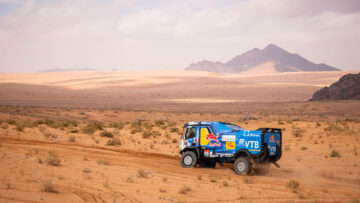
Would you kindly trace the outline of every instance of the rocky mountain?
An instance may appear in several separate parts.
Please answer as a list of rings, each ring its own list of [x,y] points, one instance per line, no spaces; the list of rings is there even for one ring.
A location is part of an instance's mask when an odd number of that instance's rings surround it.
[[[360,73],[356,74],[349,74],[342,76],[339,80],[328,87],[325,87],[317,91],[313,94],[313,96],[312,100],[360,100]]]
[[[304,58],[297,54],[290,53],[283,49],[275,45],[271,44],[265,48],[261,50],[257,48],[253,49],[235,57],[229,61],[225,63],[218,62],[204,61],[193,63],[185,69],[188,70],[196,70],[213,72],[228,73],[234,73],[250,71],[251,72],[253,68],[258,72],[262,70],[269,72],[289,72],[312,71],[339,71],[339,69],[332,67],[322,63],[320,64],[316,64]]]

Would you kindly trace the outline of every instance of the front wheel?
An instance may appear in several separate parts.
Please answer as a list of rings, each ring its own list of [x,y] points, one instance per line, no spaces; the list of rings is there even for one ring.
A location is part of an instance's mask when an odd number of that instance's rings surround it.
[[[184,168],[189,168],[194,167],[197,163],[197,158],[195,153],[191,151],[187,151],[183,153],[181,159],[181,166]]]
[[[251,169],[251,165],[249,159],[246,157],[240,157],[236,159],[234,163],[234,169],[236,173],[236,174],[241,175],[248,175],[250,173]]]

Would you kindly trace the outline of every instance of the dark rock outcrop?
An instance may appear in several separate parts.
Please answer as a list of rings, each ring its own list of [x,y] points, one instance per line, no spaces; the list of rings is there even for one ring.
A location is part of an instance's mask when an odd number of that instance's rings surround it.
[[[342,76],[339,80],[328,87],[325,87],[317,91],[313,94],[313,96],[312,100],[360,100],[360,73],[356,74],[349,74]]]

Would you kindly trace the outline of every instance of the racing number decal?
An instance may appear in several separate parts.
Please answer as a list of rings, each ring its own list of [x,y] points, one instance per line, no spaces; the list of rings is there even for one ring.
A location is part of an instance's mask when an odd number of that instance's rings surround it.
[[[226,142],[226,149],[234,150],[235,148],[235,142]]]

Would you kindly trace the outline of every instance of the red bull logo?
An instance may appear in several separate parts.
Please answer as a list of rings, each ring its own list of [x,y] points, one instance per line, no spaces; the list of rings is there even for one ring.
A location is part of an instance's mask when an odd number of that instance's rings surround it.
[[[209,146],[221,146],[221,144],[217,138],[217,136],[213,134],[209,133],[211,134],[207,134],[206,138],[204,139],[209,140]]]
[[[218,142],[218,140],[216,136],[217,135],[211,134],[207,134],[206,138],[205,139],[210,141],[213,140],[216,142]]]
[[[275,142],[275,138],[273,134],[272,136],[271,134],[269,142]]]

